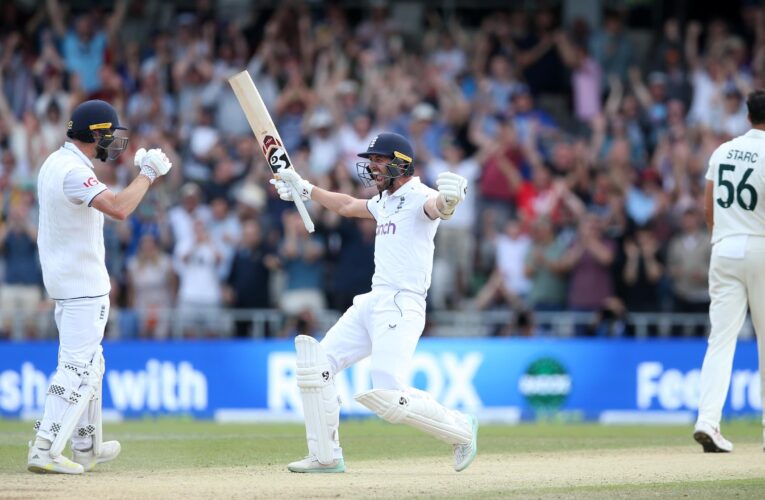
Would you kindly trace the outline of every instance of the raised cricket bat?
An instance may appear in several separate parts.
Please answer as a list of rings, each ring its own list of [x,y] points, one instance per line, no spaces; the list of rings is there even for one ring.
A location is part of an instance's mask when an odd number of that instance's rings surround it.
[[[275,178],[279,179],[277,172],[280,168],[294,168],[277,130],[267,109],[249,73],[245,70],[228,79],[231,86],[244,112],[253,132],[270,167]],[[314,225],[298,192],[293,187],[293,200],[308,232],[314,232]]]

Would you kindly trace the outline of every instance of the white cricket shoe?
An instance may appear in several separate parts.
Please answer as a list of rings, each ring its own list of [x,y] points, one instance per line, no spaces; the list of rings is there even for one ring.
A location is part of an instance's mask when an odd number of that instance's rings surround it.
[[[121,451],[121,444],[117,441],[107,441],[102,443],[100,453],[98,456],[94,455],[92,448],[85,451],[73,450],[73,461],[81,465],[84,469],[85,472],[90,471],[98,464],[108,462],[117,458]]]
[[[733,444],[722,436],[718,428],[703,422],[697,422],[693,436],[696,441],[701,444],[705,453],[712,453],[731,452],[733,449]]]
[[[48,449],[42,449],[37,447],[30,443],[28,457],[28,464],[27,468],[30,472],[43,473],[80,474],[84,472],[83,466],[74,462],[62,455],[55,458],[51,457]]]
[[[293,472],[302,473],[341,473],[345,472],[344,458],[335,459],[332,463],[326,465],[319,462],[315,456],[308,456],[303,459],[288,464],[288,469]]]
[[[458,444],[454,445],[454,469],[459,472],[467,468],[471,464],[477,453],[477,445],[478,423],[477,418],[471,415],[467,417],[470,420],[472,428],[472,438],[469,444]]]

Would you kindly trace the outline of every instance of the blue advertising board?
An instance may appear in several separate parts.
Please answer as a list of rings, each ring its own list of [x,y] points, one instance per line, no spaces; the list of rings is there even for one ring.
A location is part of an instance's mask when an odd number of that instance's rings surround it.
[[[412,385],[430,392],[445,405],[508,421],[562,415],[574,419],[600,420],[607,422],[659,419],[690,421],[698,406],[698,379],[706,344],[703,340],[661,340],[515,339],[499,338],[465,339],[425,339],[421,340],[413,362]],[[104,380],[104,407],[107,413],[125,418],[177,414],[224,420],[245,419],[295,419],[300,417],[300,395],[295,383],[295,359],[292,341],[263,341],[107,342],[104,346],[107,368]],[[0,418],[30,418],[41,413],[50,375],[55,370],[57,347],[54,342],[0,343]],[[761,408],[756,341],[740,341],[736,353],[730,389],[724,412],[727,417],[759,414]],[[335,377],[345,416],[368,413],[352,399],[354,394],[370,389],[369,364],[364,361]]]

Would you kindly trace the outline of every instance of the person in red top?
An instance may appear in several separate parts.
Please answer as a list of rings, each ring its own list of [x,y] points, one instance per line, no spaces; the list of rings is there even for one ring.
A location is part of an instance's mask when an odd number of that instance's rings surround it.
[[[523,181],[522,166],[527,162],[512,122],[509,118],[504,117],[499,119],[497,132],[495,137],[490,137],[480,131],[476,120],[471,128],[471,139],[479,148],[478,159],[482,169],[479,185],[480,192],[485,208],[495,208],[503,215],[503,219],[514,214],[517,204],[517,192]]]

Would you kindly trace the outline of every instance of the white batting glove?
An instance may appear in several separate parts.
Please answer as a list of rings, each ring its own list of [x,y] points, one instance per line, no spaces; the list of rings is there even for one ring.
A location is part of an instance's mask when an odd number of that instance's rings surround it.
[[[439,195],[444,207],[442,214],[450,217],[454,212],[456,207],[465,197],[467,193],[467,179],[457,174],[450,172],[442,172],[438,177],[436,183],[438,189]]]
[[[145,148],[141,148],[136,151],[134,158],[134,163],[135,167],[139,168],[141,167],[141,163],[143,159],[147,153],[147,151]]]
[[[284,182],[289,187],[297,192],[302,200],[307,201],[311,199],[311,193],[314,186],[309,182],[305,180],[292,168],[286,169],[281,167],[277,172],[280,181]],[[277,191],[279,191],[279,187],[277,185]],[[291,200],[295,197],[291,197]]]
[[[172,167],[172,164],[164,153],[158,148],[152,149],[147,151],[141,147],[136,153],[134,159],[134,163],[136,167],[140,168],[140,173],[148,178],[152,182],[159,177],[167,174]]]
[[[268,182],[273,185],[277,191],[277,193],[282,200],[287,201],[294,201],[293,191],[291,185],[282,180],[272,179]],[[304,201],[308,201],[310,198],[306,195],[301,195],[301,199]]]

